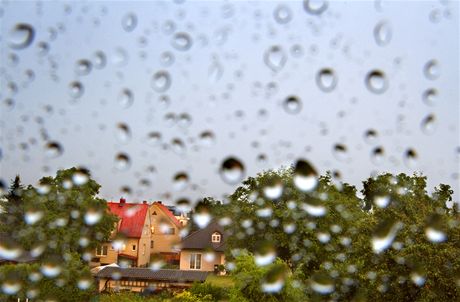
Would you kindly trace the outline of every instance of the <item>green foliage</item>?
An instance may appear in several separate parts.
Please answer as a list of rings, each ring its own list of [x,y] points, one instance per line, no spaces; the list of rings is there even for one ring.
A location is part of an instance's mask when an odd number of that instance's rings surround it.
[[[114,225],[117,220],[115,216],[109,214],[106,201],[96,196],[100,187],[95,181],[91,179],[88,172],[80,169],[73,168],[65,170],[58,171],[56,177],[46,177],[41,179],[37,188],[30,185],[25,188],[19,184],[19,177],[15,180],[8,194],[1,204],[3,210],[0,214],[0,221],[15,222],[15,224],[7,223],[0,224],[0,231],[6,238],[3,248],[12,251],[16,251],[15,256],[30,255],[35,259],[32,264],[13,265],[18,269],[17,277],[8,272],[8,266],[0,266],[0,283],[8,282],[11,278],[17,280],[23,285],[18,293],[14,293],[15,296],[26,297],[28,288],[37,288],[38,298],[45,299],[52,298],[61,301],[86,301],[92,291],[92,278],[87,264],[82,259],[82,255],[89,262],[91,253],[99,242],[108,240]],[[31,271],[41,280],[35,281],[31,280],[30,275]],[[54,269],[58,269],[58,274],[48,273]]]
[[[212,299],[212,301],[219,301],[224,300],[228,298],[227,290],[225,288],[212,285],[212,284],[206,282],[204,283],[195,283],[189,290],[189,292],[197,296],[204,297],[210,296]]]

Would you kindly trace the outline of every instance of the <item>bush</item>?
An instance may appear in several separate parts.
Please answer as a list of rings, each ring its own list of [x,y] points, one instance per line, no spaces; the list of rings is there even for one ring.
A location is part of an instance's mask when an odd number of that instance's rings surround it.
[[[205,296],[209,295],[212,297],[213,301],[219,301],[223,300],[228,299],[228,294],[225,288],[218,287],[208,283],[195,283],[190,289],[189,291],[193,294],[199,296]]]

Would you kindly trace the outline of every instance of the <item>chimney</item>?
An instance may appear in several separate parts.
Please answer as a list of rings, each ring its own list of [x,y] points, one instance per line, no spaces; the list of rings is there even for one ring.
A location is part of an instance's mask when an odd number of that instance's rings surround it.
[[[120,198],[119,205],[119,207],[121,207],[126,203],[126,199],[122,198]]]
[[[160,204],[162,204],[162,201],[156,201]]]
[[[147,204],[147,201],[145,200],[144,199],[143,204]]]

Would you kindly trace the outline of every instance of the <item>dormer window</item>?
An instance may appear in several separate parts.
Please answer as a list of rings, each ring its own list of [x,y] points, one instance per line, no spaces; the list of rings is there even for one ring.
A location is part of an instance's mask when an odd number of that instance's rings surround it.
[[[212,244],[213,243],[220,243],[221,241],[221,234],[218,232],[214,232],[211,237]]]

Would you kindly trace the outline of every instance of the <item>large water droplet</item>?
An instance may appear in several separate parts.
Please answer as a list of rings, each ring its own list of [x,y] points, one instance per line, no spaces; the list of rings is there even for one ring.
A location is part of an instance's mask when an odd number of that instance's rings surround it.
[[[421,128],[424,133],[428,135],[430,135],[434,133],[436,128],[436,119],[434,114],[429,114],[422,120],[421,124]]]
[[[370,91],[376,94],[381,94],[385,92],[387,90],[388,86],[388,82],[385,75],[382,71],[378,70],[372,70],[366,75],[365,82],[366,86],[369,90]]]
[[[188,185],[189,181],[189,178],[187,173],[183,172],[178,172],[180,173],[175,174],[173,178],[173,188],[177,191],[181,191],[185,190]]]
[[[300,190],[306,192],[310,192],[316,188],[318,182],[316,169],[306,160],[298,160],[295,166],[294,173],[294,178],[293,178],[295,186]]]
[[[158,71],[153,75],[152,80],[152,86],[155,91],[160,92],[164,92],[170,88],[171,84],[171,79],[170,74],[166,71]]]
[[[274,247],[271,243],[267,242],[265,242],[260,244],[257,248],[256,252],[254,254],[254,258],[256,265],[261,266],[265,266],[270,264],[273,263],[276,258],[276,251]]]
[[[64,150],[62,146],[59,142],[54,141],[50,141],[45,145],[46,155],[49,158],[55,158],[63,154]]]
[[[134,30],[136,27],[138,22],[137,21],[137,16],[133,13],[128,13],[123,17],[121,22],[122,26],[122,27],[126,32],[130,32]]]
[[[222,163],[219,171],[221,176],[224,181],[225,182],[229,184],[235,184],[241,181],[245,175],[245,169],[243,164],[239,159],[232,157],[227,157]]]
[[[84,87],[82,83],[77,81],[76,81],[69,83],[69,93],[72,98],[79,98],[83,95],[84,91]]]
[[[18,280],[6,280],[2,283],[1,288],[4,294],[9,295],[15,295],[22,287],[22,285],[20,281]]]
[[[318,273],[311,278],[310,283],[311,288],[316,292],[323,295],[327,295],[333,293],[335,289],[335,286],[333,278],[326,274],[322,274]]]
[[[303,3],[304,9],[305,9],[307,13],[315,15],[320,15],[327,9],[328,5],[328,1],[326,0],[304,0]]]
[[[271,294],[280,292],[283,288],[285,283],[286,273],[285,269],[282,265],[276,265],[270,269],[262,281],[261,288],[261,290],[265,293]]]
[[[187,33],[181,32],[174,34],[173,38],[171,43],[174,48],[181,51],[185,51],[189,50],[192,46],[192,40],[190,36]]]
[[[126,170],[130,167],[130,163],[131,164],[129,155],[125,153],[118,153],[115,158],[115,167],[119,170]]]
[[[392,35],[392,30],[388,22],[385,21],[381,21],[375,26],[374,31],[374,38],[378,46],[385,46],[391,41]]]
[[[267,181],[263,188],[263,192],[265,197],[269,199],[274,200],[280,198],[284,190],[284,185],[280,177],[274,177],[272,178],[267,180]]]
[[[35,31],[33,27],[29,24],[19,23],[14,26],[10,32],[9,43],[10,47],[16,49],[22,49],[27,47],[30,46],[33,40],[35,35]]]
[[[265,52],[264,57],[264,61],[265,63],[272,71],[277,72],[281,70],[284,66],[287,60],[287,57],[284,51],[281,46],[275,45],[276,46],[272,46]]]
[[[430,80],[434,80],[438,78],[440,75],[440,67],[438,61],[434,59],[430,60],[424,65],[423,71],[426,78]]]
[[[277,23],[278,22],[280,24],[285,24],[292,20],[292,13],[289,7],[284,5],[279,5],[275,8],[274,13],[274,17]]]
[[[62,269],[58,264],[53,262],[48,262],[50,263],[43,263],[41,267],[40,266],[40,271],[41,271],[43,275],[49,278],[53,278],[58,276],[61,273]]]
[[[379,224],[375,230],[373,234],[371,242],[373,251],[378,254],[390,247],[396,236],[398,231],[402,228],[402,224],[400,222],[396,222],[391,220],[387,220]]]
[[[334,70],[333,70],[329,68],[324,68],[320,70],[319,70],[316,76],[316,82],[319,88],[324,92],[329,92],[333,91],[337,84],[338,80],[336,75],[335,74]]]
[[[301,206],[301,208],[311,216],[315,217],[319,217],[324,216],[327,212],[327,208],[323,205],[318,202],[309,201],[308,203],[303,203]]]
[[[302,104],[298,97],[296,96],[288,96],[283,103],[283,107],[286,112],[290,114],[295,114],[300,112],[302,108]]]

